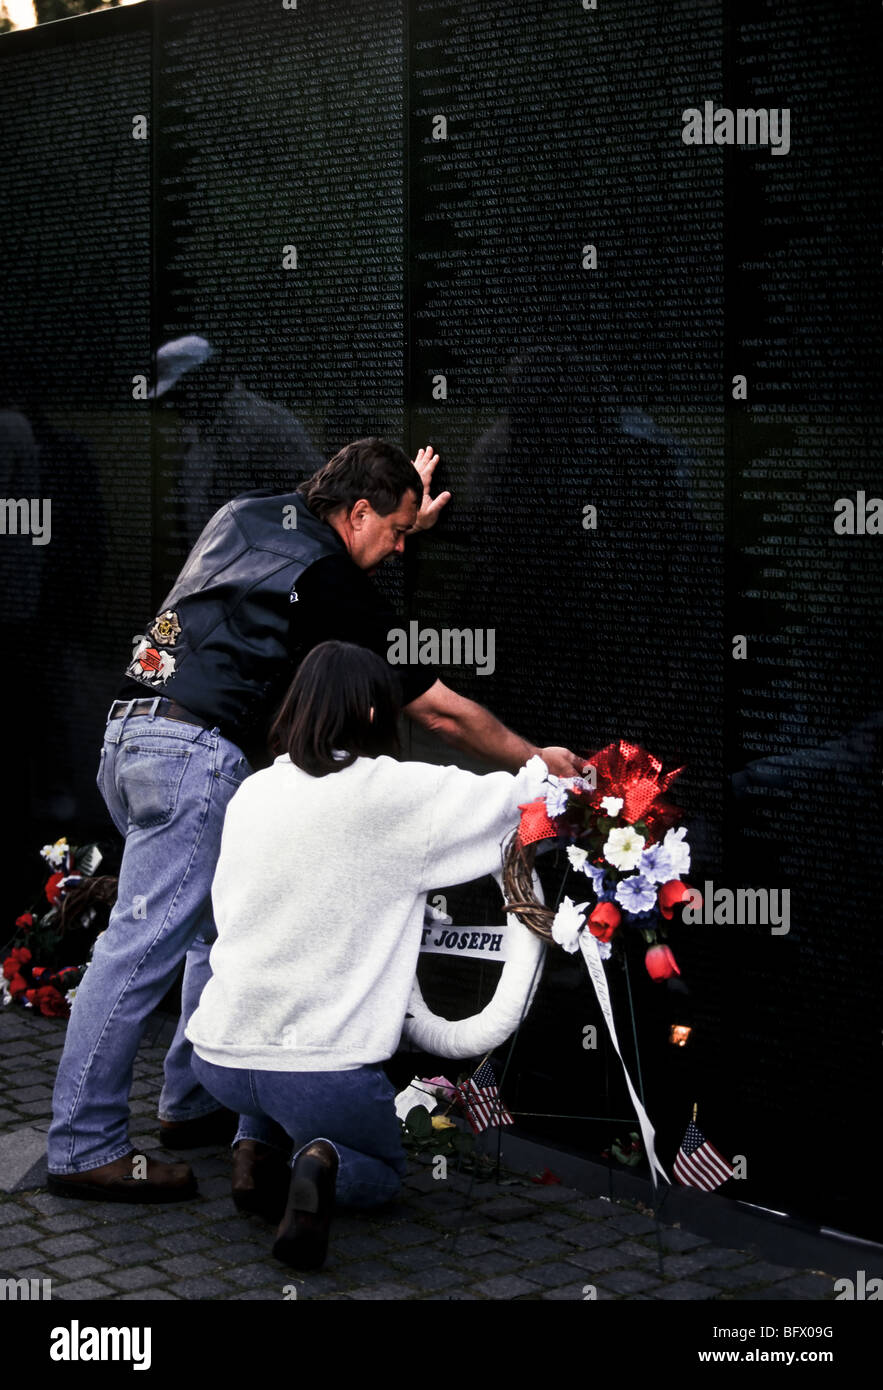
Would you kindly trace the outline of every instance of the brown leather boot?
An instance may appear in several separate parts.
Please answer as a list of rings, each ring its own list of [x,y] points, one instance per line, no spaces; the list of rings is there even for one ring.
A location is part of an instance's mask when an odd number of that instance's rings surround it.
[[[273,1256],[287,1265],[299,1270],[320,1269],[326,1257],[331,1219],[334,1210],[338,1155],[331,1143],[321,1139],[312,1142],[297,1158],[293,1166],[286,1208],[273,1245]]]
[[[245,1139],[237,1143],[233,1151],[232,1184],[232,1196],[237,1209],[245,1213],[256,1214],[275,1224],[280,1220],[285,1208],[291,1173],[287,1160],[278,1149],[254,1140]]]
[[[187,1164],[165,1164],[134,1151],[111,1163],[75,1174],[48,1174],[48,1190],[55,1195],[87,1200],[140,1203],[154,1203],[183,1201],[195,1197],[198,1191],[195,1176]]]

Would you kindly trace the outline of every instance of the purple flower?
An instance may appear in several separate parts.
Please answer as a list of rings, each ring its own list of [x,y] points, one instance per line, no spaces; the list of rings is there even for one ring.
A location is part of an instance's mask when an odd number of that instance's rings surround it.
[[[646,912],[654,907],[656,903],[656,892],[655,885],[641,874],[636,874],[622,880],[618,885],[615,892],[616,901],[627,913],[634,914]]]

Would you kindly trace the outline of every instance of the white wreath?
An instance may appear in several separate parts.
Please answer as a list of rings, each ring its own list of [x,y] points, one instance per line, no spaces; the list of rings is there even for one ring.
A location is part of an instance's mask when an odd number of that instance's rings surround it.
[[[433,1013],[426,1004],[415,976],[401,1039],[413,1042],[422,1050],[433,1055],[450,1058],[463,1058],[483,1055],[502,1043],[513,1033],[531,1005],[539,981],[545,942],[521,923],[513,914],[507,914],[507,953],[499,982],[492,998],[480,1013],[460,1020],[449,1021]],[[533,886],[538,902],[543,903],[542,889],[534,871]],[[502,872],[493,874],[502,892]]]

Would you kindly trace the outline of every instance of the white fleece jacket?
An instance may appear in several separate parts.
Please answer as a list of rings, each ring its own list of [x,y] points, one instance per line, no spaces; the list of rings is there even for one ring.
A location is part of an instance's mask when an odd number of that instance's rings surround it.
[[[344,770],[315,779],[283,756],[244,782],[228,806],[212,893],[218,937],[209,957],[213,974],[185,1031],[199,1057],[222,1066],[271,1071],[346,1070],[388,1059],[398,1046],[418,956],[427,890],[470,881],[500,868],[502,843],[519,822],[518,805],[539,796],[548,769],[536,755],[516,775],[500,772],[480,776],[458,769],[383,757],[361,758]]]

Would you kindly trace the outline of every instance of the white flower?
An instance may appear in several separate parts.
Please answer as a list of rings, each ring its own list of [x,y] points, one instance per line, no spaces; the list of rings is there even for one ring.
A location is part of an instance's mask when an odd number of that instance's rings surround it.
[[[611,817],[618,815],[621,810],[624,803],[622,798],[618,797],[607,796],[602,799],[600,804],[602,809]]]
[[[69,1008],[72,1006],[78,990],[78,986],[75,986],[67,991],[64,996]]]
[[[40,852],[41,856],[56,870],[60,869],[66,861],[69,848],[66,837],[62,837],[52,845],[44,845]]]
[[[569,897],[565,897],[559,907],[551,928],[553,939],[568,953],[574,953],[578,948],[578,935],[584,924],[584,913],[589,904],[585,902],[575,905]]]
[[[575,845],[568,845],[566,853],[572,868],[577,871],[582,868],[588,856],[587,851]]]
[[[637,833],[632,826],[612,829],[604,846],[603,853],[606,860],[614,867],[624,872],[637,868],[646,842],[645,838]]]
[[[545,797],[546,812],[550,819],[555,819],[563,813],[567,804],[567,784],[561,779],[551,774],[548,779],[550,785]]]
[[[691,859],[689,846],[686,840],[686,827],[682,826],[676,829],[671,827],[667,832],[663,844],[669,859],[672,877],[679,878],[689,872]]]
[[[0,1003],[5,1007],[13,1002],[13,997],[9,989],[8,982],[4,979],[0,979]]]
[[[612,952],[612,947],[610,942],[605,942],[601,941],[596,938],[596,944],[600,958],[605,960],[609,958]]]

